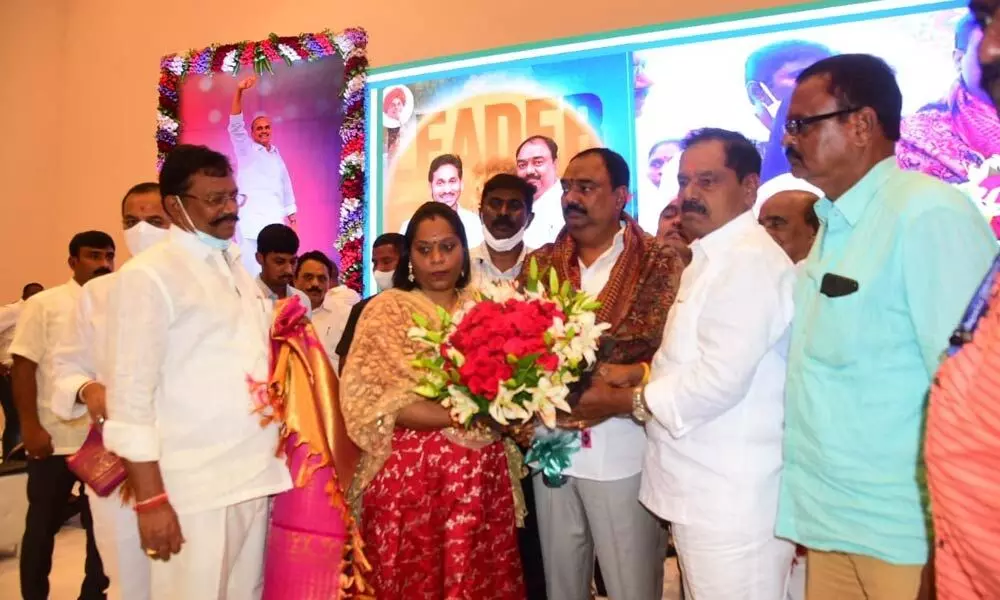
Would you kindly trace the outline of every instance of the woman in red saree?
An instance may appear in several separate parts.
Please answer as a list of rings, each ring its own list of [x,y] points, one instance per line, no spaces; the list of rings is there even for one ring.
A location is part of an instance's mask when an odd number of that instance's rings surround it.
[[[367,557],[373,567],[369,579],[379,600],[523,600],[524,592],[515,525],[524,514],[519,485],[521,458],[512,442],[487,433],[455,429],[448,410],[413,393],[421,375],[411,364],[421,347],[406,336],[414,315],[419,313],[434,323],[438,306],[453,313],[471,297],[467,289],[470,264],[465,232],[456,213],[444,204],[429,202],[417,210],[407,229],[405,248],[394,278],[395,289],[384,292],[369,303],[360,321],[341,381],[342,408],[348,432],[363,453],[348,497],[357,508]]]

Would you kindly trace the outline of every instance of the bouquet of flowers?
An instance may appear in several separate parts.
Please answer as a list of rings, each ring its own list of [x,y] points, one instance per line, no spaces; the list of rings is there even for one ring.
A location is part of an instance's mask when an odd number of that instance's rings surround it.
[[[424,373],[415,391],[423,397],[439,402],[448,409],[456,422],[471,428],[474,420],[486,418],[502,426],[524,424],[538,417],[549,428],[555,427],[558,410],[570,413],[569,387],[594,365],[600,337],[609,325],[596,323],[596,311],[601,304],[586,293],[574,291],[568,282],[560,283],[554,269],[549,269],[547,286],[540,283],[537,263],[532,259],[529,265],[529,278],[523,291],[508,283],[488,284],[453,317],[439,307],[440,328],[430,328],[426,318],[414,314],[414,326],[408,332],[409,337],[426,345],[426,351],[412,364]]]

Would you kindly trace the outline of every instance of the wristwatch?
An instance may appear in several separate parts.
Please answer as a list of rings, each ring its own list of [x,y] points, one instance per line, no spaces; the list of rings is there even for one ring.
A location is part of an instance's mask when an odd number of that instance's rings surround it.
[[[633,388],[632,405],[632,418],[640,424],[646,424],[652,417],[644,398],[644,393],[645,385]]]

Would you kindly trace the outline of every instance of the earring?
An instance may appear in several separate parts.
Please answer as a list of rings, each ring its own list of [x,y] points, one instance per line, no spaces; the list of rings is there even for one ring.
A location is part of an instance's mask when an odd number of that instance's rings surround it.
[[[408,268],[409,273],[408,274],[408,279],[411,283],[414,282],[414,278],[413,269],[412,263],[409,263]]]

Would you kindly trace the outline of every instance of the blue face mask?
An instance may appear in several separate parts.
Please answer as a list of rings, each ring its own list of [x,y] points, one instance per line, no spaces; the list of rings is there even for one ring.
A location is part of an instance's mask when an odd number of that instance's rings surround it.
[[[196,236],[201,242],[210,247],[217,250],[224,251],[228,249],[230,245],[230,240],[220,239],[201,231],[196,228],[182,203],[178,200],[178,204],[188,223]]]

